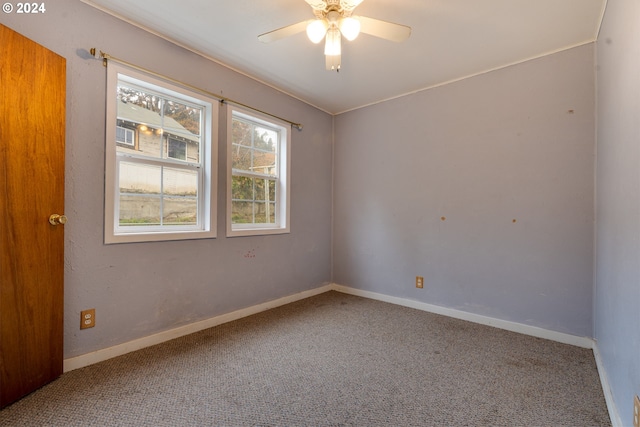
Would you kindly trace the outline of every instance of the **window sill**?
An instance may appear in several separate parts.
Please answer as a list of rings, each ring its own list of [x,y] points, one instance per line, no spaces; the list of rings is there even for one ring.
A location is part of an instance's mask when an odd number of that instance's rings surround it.
[[[105,244],[132,243],[149,242],[166,241],[187,240],[216,238],[216,233],[212,231],[193,230],[195,231],[186,231],[178,232],[174,231],[166,232],[132,233],[126,233],[105,236]]]
[[[285,228],[253,228],[231,229],[227,229],[227,237],[257,236],[264,235],[269,235],[286,234],[290,233],[289,227]]]

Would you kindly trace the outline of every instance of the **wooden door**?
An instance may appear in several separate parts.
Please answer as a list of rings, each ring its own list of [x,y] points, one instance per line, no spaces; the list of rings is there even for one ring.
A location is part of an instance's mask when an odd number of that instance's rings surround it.
[[[61,375],[63,366],[63,309],[64,229],[63,224],[53,225],[49,222],[50,214],[64,214],[64,171],[66,63],[65,59],[0,24],[0,376],[0,407],[4,407]]]

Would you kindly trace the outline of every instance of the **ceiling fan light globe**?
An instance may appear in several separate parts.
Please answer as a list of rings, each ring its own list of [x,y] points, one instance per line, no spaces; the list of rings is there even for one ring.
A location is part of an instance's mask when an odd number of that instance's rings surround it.
[[[310,41],[311,41],[315,44],[319,43],[324,37],[328,29],[328,25],[326,21],[322,19],[317,19],[308,24],[306,29],[307,35]]]
[[[355,18],[349,17],[340,20],[339,24],[339,28],[342,34],[347,40],[352,41],[356,39],[360,32],[360,21]]]

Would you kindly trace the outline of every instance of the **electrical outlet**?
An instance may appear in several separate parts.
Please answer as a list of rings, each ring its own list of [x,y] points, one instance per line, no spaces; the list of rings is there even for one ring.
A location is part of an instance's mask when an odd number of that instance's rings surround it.
[[[84,329],[91,328],[95,326],[95,309],[90,309],[82,311],[81,312],[81,318],[80,329]]]
[[[424,285],[424,278],[421,276],[416,276],[416,288],[418,288],[422,289]]]
[[[633,419],[634,427],[640,427],[640,398],[636,395],[634,398],[634,414]]]

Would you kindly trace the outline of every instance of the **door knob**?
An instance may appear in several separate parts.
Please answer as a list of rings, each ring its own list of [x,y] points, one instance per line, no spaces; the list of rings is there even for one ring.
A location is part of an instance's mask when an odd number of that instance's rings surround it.
[[[51,225],[58,225],[62,224],[63,225],[67,222],[67,218],[65,215],[53,214],[49,217],[49,221]]]

